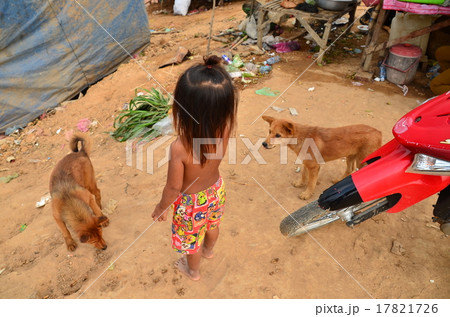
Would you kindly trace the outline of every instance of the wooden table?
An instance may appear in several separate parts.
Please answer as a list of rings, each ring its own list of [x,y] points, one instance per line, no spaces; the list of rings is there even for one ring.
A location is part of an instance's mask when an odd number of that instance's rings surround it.
[[[348,6],[344,11],[331,11],[319,8],[319,13],[310,13],[294,9],[287,9],[280,6],[281,0],[274,0],[262,6],[259,10],[257,31],[257,43],[259,48],[262,48],[262,33],[265,26],[272,21],[268,20],[264,21],[269,12],[282,13],[285,15],[290,15],[294,16],[320,47],[319,56],[316,62],[321,63],[323,58],[323,54],[327,47],[328,38],[331,30],[332,22],[349,12],[349,26],[353,23],[358,2]],[[325,21],[325,29],[322,37],[319,36],[314,30],[311,25],[315,20]]]

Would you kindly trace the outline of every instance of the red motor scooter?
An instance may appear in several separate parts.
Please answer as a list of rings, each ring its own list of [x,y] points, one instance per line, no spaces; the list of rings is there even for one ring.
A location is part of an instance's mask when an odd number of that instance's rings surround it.
[[[428,100],[401,118],[393,128],[394,139],[389,142],[373,153],[364,160],[367,165],[324,191],[317,200],[303,207],[286,217],[280,224],[280,229],[283,234],[289,236],[295,236],[321,227],[340,219],[344,221],[350,228],[384,211],[391,213],[399,212],[436,193],[440,192],[439,196],[433,211],[433,221],[438,222],[441,229],[446,235],[450,235],[450,91],[442,95]]]

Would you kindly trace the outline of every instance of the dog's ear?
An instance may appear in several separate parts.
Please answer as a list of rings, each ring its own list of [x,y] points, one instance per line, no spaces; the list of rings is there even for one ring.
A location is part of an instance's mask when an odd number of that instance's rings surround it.
[[[264,120],[270,124],[276,119],[270,116],[263,115],[262,118]]]
[[[283,122],[283,128],[287,134],[288,135],[293,135],[294,133],[294,124],[291,122]]]
[[[86,233],[81,234],[80,238],[80,242],[83,243],[87,243],[85,242],[89,241],[90,237],[90,234],[86,232]]]
[[[107,222],[108,220],[109,219],[105,216],[101,216],[96,219],[98,227],[99,226],[100,226]]]

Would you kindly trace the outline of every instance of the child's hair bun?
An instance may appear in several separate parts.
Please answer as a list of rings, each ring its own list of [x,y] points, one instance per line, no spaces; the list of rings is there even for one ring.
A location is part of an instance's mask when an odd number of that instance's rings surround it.
[[[209,68],[210,68],[215,65],[220,64],[222,61],[223,60],[219,57],[215,55],[211,55],[209,56],[205,56],[204,59],[205,65]]]

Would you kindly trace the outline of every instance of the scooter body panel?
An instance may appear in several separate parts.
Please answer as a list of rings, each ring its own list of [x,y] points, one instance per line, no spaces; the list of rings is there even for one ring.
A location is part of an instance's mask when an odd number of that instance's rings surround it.
[[[410,173],[406,171],[413,161],[415,153],[401,144],[395,138],[367,157],[365,161],[378,158],[377,160],[357,171],[352,174],[352,178],[355,185],[361,198],[365,202],[395,194],[401,194],[400,200],[390,209],[386,212],[395,213],[401,211],[410,206],[438,192],[446,187],[450,184],[450,176],[439,176]]]

